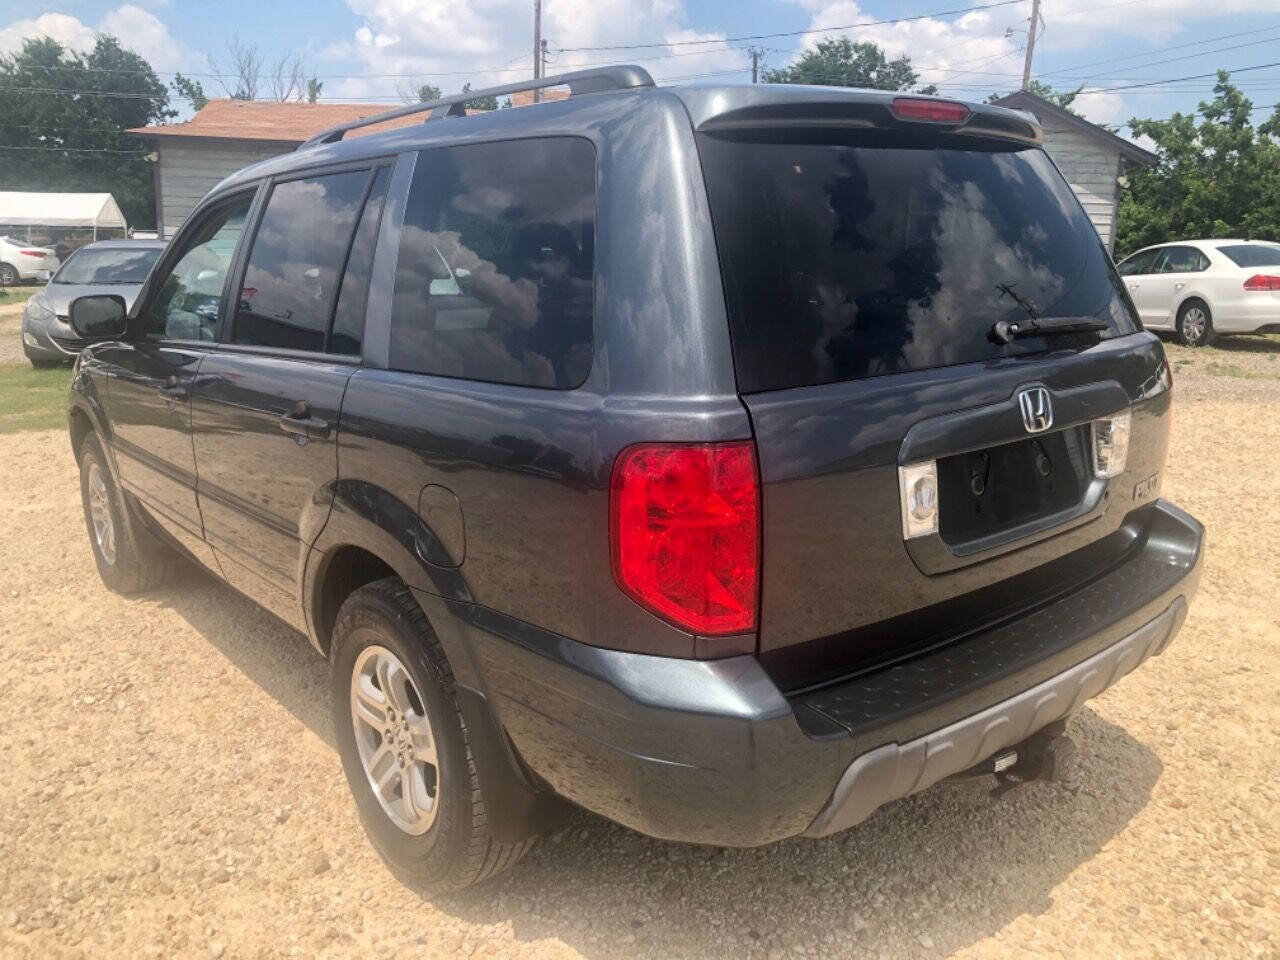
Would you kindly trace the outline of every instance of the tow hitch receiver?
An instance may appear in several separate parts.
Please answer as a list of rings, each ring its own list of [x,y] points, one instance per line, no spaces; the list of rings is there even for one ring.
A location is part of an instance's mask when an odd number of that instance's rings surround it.
[[[1020,785],[1037,780],[1056,782],[1075,790],[1079,776],[1079,767],[1075,742],[1065,735],[1066,721],[1060,720],[1046,727],[1031,737],[994,755],[976,766],[955,775],[950,779],[976,779],[994,775],[998,782],[991,794],[996,797],[1003,796]]]
[[[1022,784],[1041,779],[1059,783],[1071,790],[1078,788],[1079,766],[1075,742],[1065,734],[1066,720],[1061,720],[1051,724],[1004,754],[995,755],[992,771],[999,782],[992,792],[993,796],[1000,797]],[[1016,758],[1009,763],[1009,753]]]

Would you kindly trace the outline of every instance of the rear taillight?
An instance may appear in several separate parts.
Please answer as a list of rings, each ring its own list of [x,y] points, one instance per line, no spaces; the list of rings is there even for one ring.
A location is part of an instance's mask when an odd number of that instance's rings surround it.
[[[895,98],[891,104],[891,110],[897,118],[903,120],[953,124],[963,123],[970,116],[970,109],[962,103],[928,99],[904,98]]]
[[[1092,433],[1095,476],[1104,479],[1113,478],[1123,473],[1126,467],[1131,427],[1131,415],[1129,411],[1124,411],[1111,417],[1092,421]]]
[[[1244,283],[1244,289],[1247,291],[1267,291],[1280,292],[1280,276],[1274,275],[1257,274],[1247,279]]]
[[[43,258],[49,255],[48,251],[37,249],[20,249],[20,254],[25,256]]]
[[[751,632],[756,629],[760,562],[759,512],[760,496],[754,444],[750,441],[712,444],[641,444],[625,449],[614,464],[611,492],[611,547],[614,576],[621,588],[642,606],[678,627],[701,635],[724,635]]]

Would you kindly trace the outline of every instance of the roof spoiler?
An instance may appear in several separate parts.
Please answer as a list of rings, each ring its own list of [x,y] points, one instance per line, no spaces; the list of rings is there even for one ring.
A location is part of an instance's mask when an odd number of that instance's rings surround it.
[[[572,72],[459,93],[362,118],[324,131],[301,144],[298,150],[341,141],[349,131],[420,113],[429,113],[427,120],[464,116],[466,103],[482,98],[560,86],[569,86],[571,96],[618,90],[652,87],[654,83],[649,73],[643,68],[633,65],[621,65]]]

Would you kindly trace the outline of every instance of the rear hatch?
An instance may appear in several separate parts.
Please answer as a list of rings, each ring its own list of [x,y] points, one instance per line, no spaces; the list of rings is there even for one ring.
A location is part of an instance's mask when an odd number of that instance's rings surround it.
[[[882,123],[840,123],[827,113],[819,124],[765,117],[701,128],[699,146],[719,251],[739,387],[756,432],[763,486],[760,656],[785,690],[798,690],[901,659],[1016,615],[1104,572],[1136,544],[1124,517],[1154,497],[1167,442],[1168,380],[1161,346],[1140,324],[1096,232],[1069,188],[1042,150],[1026,142],[894,120],[884,100]],[[936,476],[937,530],[907,537],[899,467],[931,463]],[[1132,417],[1127,466],[1118,477],[1097,476],[1093,421],[1127,411]],[[1027,336],[1029,326],[1065,320],[1082,329]]]

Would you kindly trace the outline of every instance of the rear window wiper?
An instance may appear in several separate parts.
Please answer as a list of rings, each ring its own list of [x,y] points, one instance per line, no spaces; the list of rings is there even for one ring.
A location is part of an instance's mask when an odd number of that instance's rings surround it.
[[[1078,316],[1065,316],[1063,317],[1037,318],[1023,321],[996,321],[990,332],[991,339],[1000,344],[1007,344],[1018,338],[1034,336],[1047,336],[1083,332],[1097,332],[1107,330],[1110,324],[1092,317]]]

